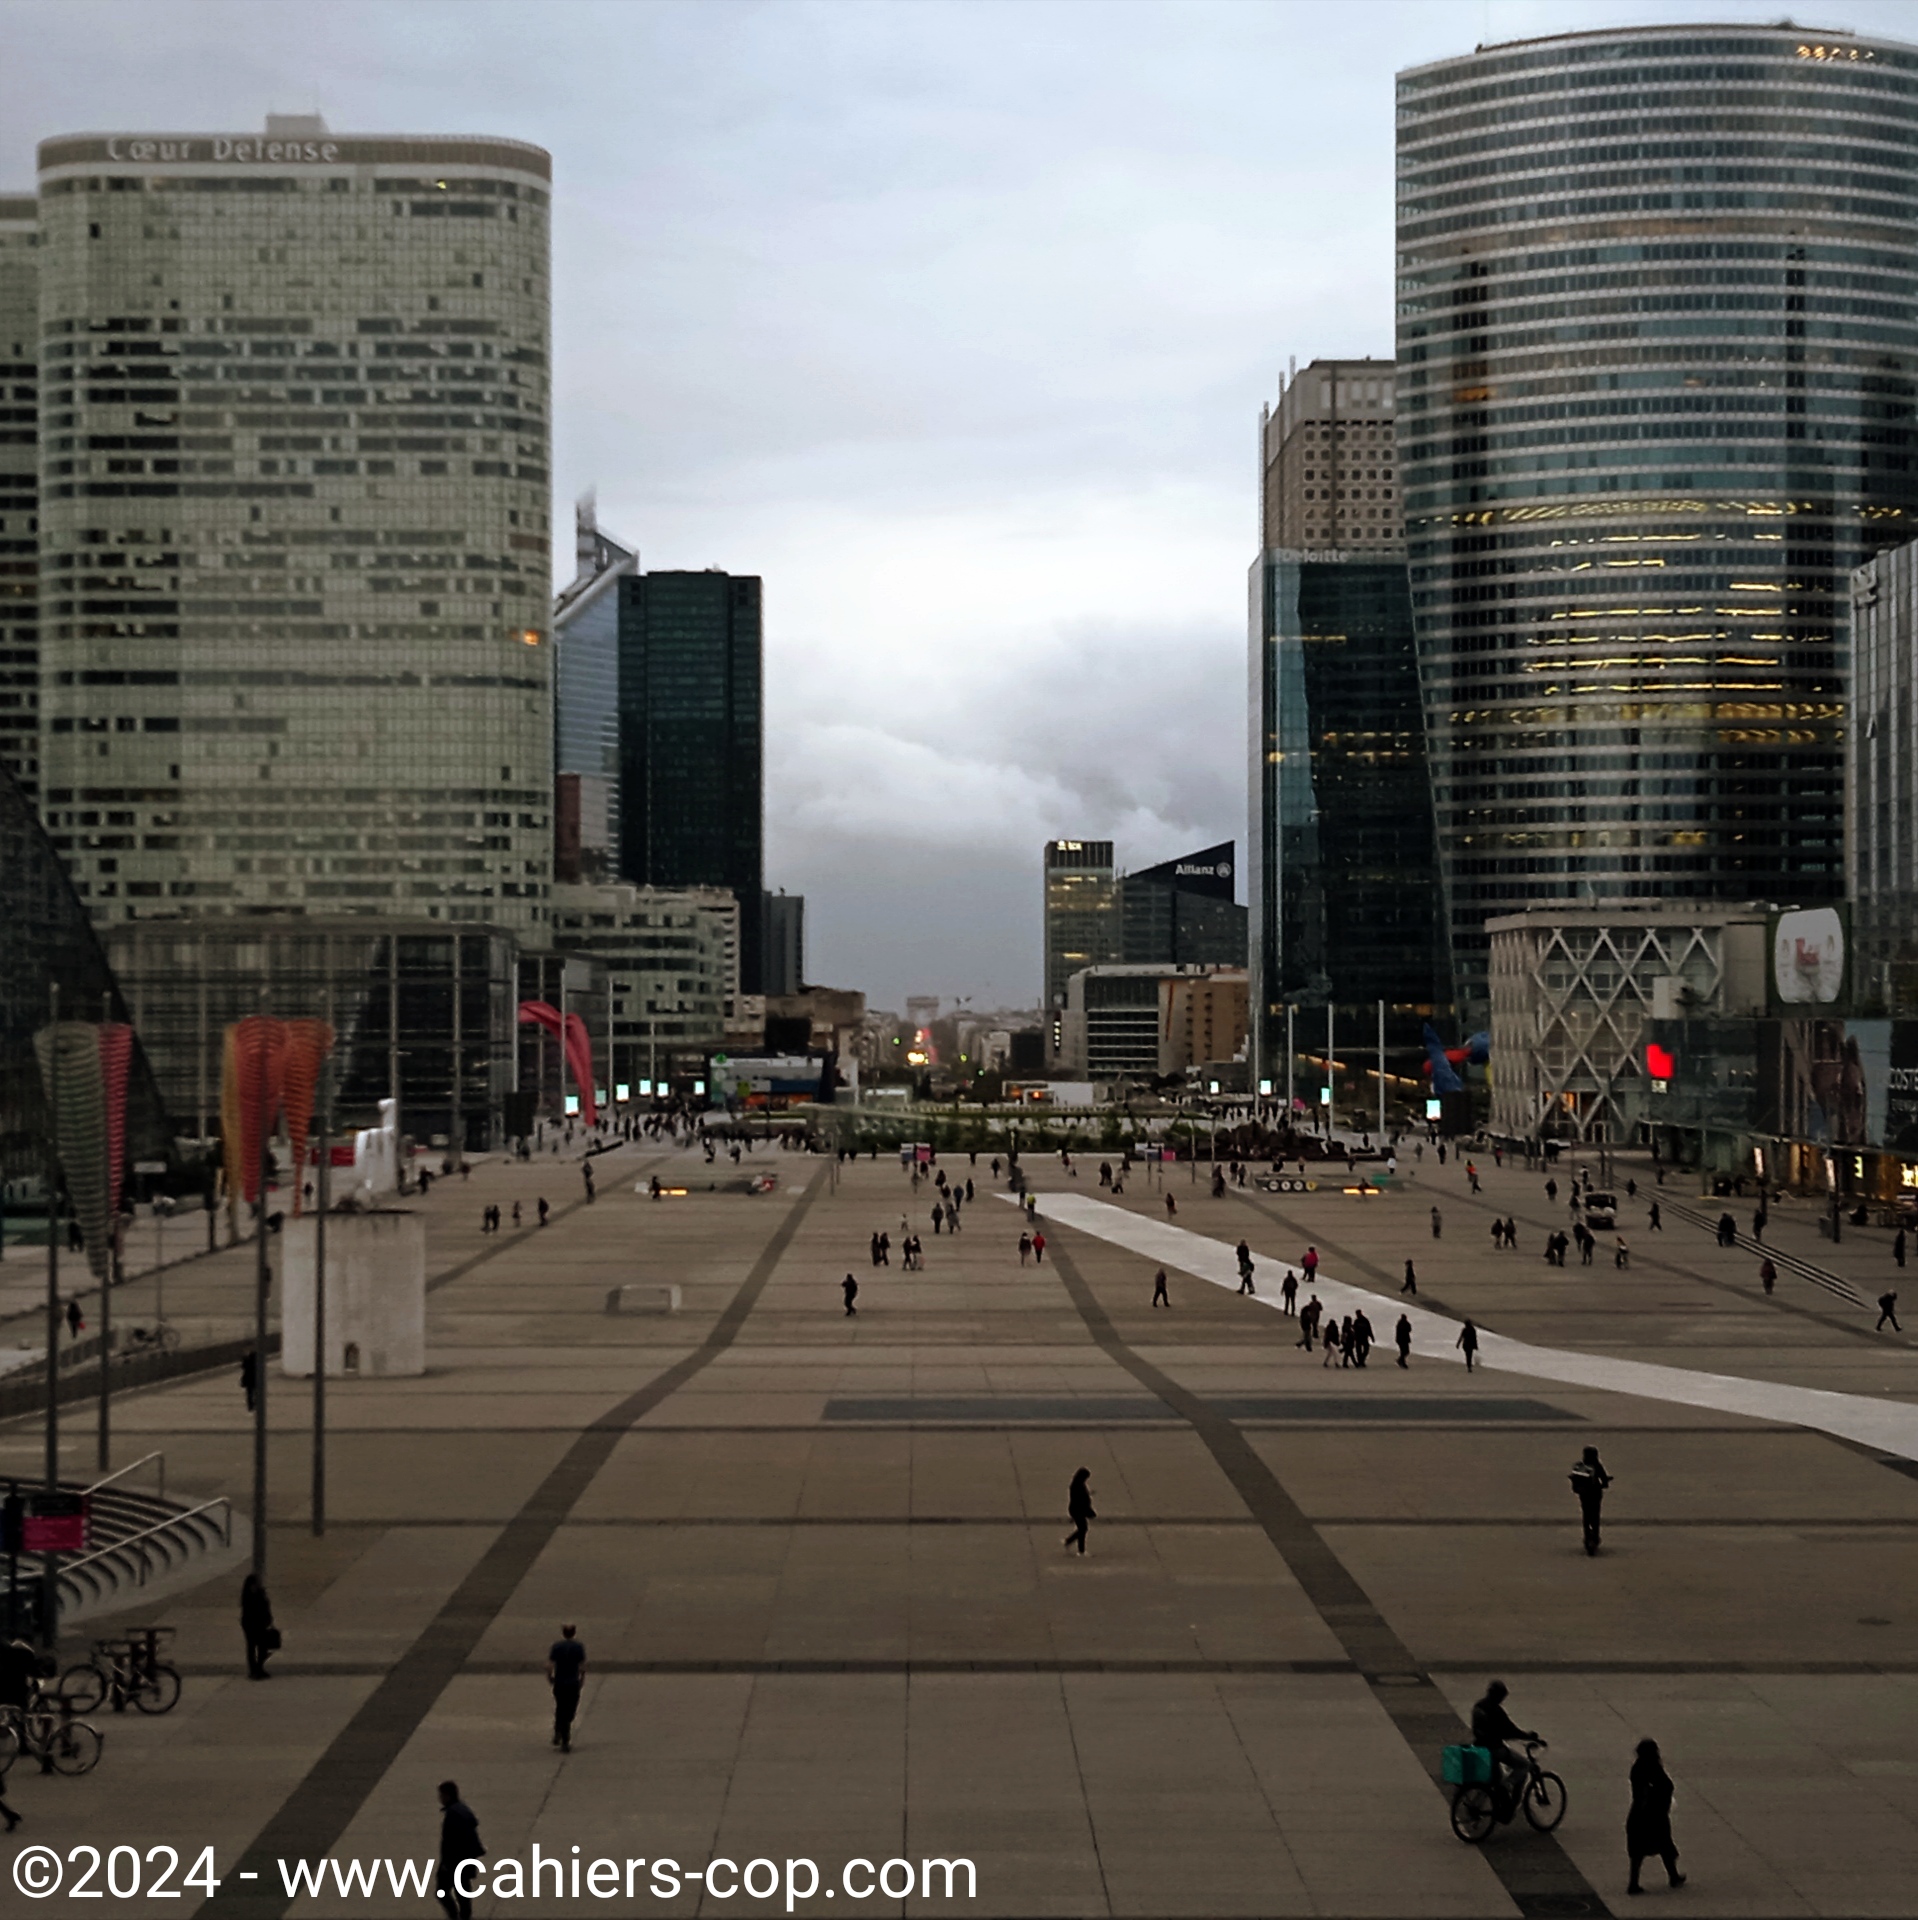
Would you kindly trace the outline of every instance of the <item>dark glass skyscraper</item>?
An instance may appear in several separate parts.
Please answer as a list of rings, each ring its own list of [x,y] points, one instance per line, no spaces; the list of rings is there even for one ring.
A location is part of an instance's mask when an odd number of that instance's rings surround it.
[[[1128,964],[1191,964],[1241,967],[1247,964],[1247,912],[1234,902],[1236,845],[1228,841],[1119,878],[1122,960]]]
[[[1818,901],[1841,893],[1846,573],[1914,529],[1913,406],[1918,377],[1918,50],[1780,25],[1612,30],[1498,46],[1401,74],[1398,87],[1399,456],[1444,893],[1458,993],[1470,1012],[1486,1004],[1486,917],[1541,904],[1688,899]]]
[[[1283,1054],[1284,1006],[1371,1008],[1378,1000],[1425,1015],[1442,998],[1433,835],[1406,567],[1397,560],[1274,551],[1253,568],[1250,642],[1251,804],[1250,908],[1254,1044],[1262,1072]]]
[[[761,580],[714,571],[650,572],[619,580],[620,872],[640,886],[727,888],[741,903],[741,991],[763,992],[763,740]]]

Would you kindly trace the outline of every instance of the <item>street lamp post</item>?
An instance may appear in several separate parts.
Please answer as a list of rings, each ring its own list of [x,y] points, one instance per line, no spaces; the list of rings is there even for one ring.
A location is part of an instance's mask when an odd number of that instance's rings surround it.
[[[267,1331],[270,1262],[268,1250],[268,1172],[272,1109],[264,1091],[265,1073],[262,1061],[259,1146],[256,1170],[258,1189],[258,1216],[256,1237],[254,1375],[253,1545],[252,1570],[264,1584],[266,1574],[267,1536]],[[267,1016],[268,992],[263,983],[259,995],[259,1011],[263,1024]],[[260,1044],[265,1047],[265,1032],[262,1024]]]
[[[61,1183],[60,1020],[60,992],[57,980],[50,988],[50,1068],[47,1078],[50,1122],[49,1137],[47,1216],[48,1252],[46,1318],[47,1342],[47,1399],[45,1423],[45,1486],[49,1496],[59,1492],[58,1349],[60,1326],[58,1220]],[[41,1645],[51,1648],[57,1636],[57,1595],[58,1551],[48,1550],[43,1555],[40,1631]]]

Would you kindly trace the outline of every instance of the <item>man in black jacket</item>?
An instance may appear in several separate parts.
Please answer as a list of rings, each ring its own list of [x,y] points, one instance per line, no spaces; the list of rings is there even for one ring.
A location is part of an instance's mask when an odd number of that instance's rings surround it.
[[[485,1851],[478,1835],[476,1817],[460,1798],[456,1781],[441,1781],[438,1790],[443,1815],[436,1883],[438,1898],[450,1920],[472,1920],[472,1893],[462,1892],[458,1871],[466,1862],[483,1858]]]
[[[1527,1770],[1526,1762],[1504,1744],[1507,1740],[1538,1741],[1539,1734],[1520,1729],[1511,1719],[1503,1704],[1509,1691],[1502,1680],[1492,1680],[1484,1696],[1471,1710],[1472,1744],[1488,1749],[1493,1757],[1495,1783],[1503,1776],[1500,1796],[1510,1805]]]

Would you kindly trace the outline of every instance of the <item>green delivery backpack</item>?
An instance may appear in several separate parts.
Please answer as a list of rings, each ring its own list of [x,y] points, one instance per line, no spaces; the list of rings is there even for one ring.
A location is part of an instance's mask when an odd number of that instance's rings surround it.
[[[1452,1785],[1489,1784],[1492,1778],[1492,1756],[1488,1749],[1474,1745],[1449,1745],[1442,1750],[1442,1776],[1444,1783]]]

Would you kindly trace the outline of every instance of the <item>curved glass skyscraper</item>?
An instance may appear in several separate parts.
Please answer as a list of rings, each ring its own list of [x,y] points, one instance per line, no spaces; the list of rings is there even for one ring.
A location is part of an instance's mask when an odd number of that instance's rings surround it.
[[[1918,371],[1918,49],[1785,27],[1637,28],[1517,43],[1408,71],[1398,78],[1399,456],[1446,907],[1459,996],[1475,1012],[1486,1002],[1487,916],[1555,903],[1828,898],[1841,894],[1846,570],[1918,533],[1912,414]]]

